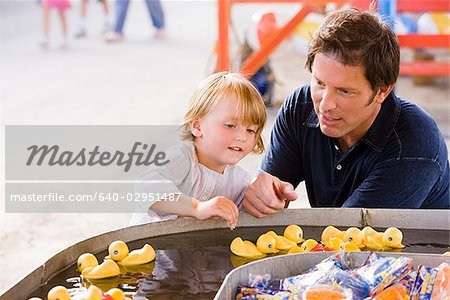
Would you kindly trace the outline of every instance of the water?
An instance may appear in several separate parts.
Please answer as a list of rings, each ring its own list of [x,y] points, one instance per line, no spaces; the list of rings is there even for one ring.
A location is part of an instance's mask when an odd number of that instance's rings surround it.
[[[234,256],[229,249],[229,245],[234,238],[239,236],[255,243],[260,234],[273,230],[281,235],[285,227],[266,227],[237,228],[234,232],[227,229],[212,230],[175,234],[145,239],[128,243],[130,250],[141,248],[145,243],[149,243],[156,251],[156,260],[148,264],[130,269],[131,273],[123,274],[115,278],[93,281],[93,283],[104,291],[117,286],[127,292],[136,293],[135,299],[212,299],[219,288],[227,273],[237,266],[247,263],[251,260]],[[449,231],[439,230],[409,230],[403,229],[405,249],[401,252],[420,253],[442,253],[449,250],[450,238]],[[58,274],[45,285],[41,287],[30,295],[44,298],[50,289],[57,285],[63,285],[69,288],[74,300],[78,298],[85,289],[81,280],[74,264]],[[323,227],[303,227],[305,238],[313,238],[319,241]],[[107,254],[106,250],[109,245],[105,245],[105,251],[95,254],[100,262]]]

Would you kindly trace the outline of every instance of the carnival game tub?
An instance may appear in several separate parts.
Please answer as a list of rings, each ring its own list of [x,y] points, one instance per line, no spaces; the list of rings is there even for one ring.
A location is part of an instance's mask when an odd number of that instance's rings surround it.
[[[229,246],[232,240],[237,236],[254,241],[261,234],[273,229],[281,235],[286,225],[297,224],[303,227],[305,237],[320,240],[320,234],[326,226],[333,225],[344,229],[351,226],[361,227],[370,226],[381,230],[393,226],[400,228],[404,235],[403,243],[407,246],[402,253],[435,253],[440,254],[448,250],[450,241],[449,210],[409,210],[320,208],[322,209],[287,209],[275,215],[258,220],[246,214],[241,214],[238,226],[234,231],[229,230],[224,221],[200,221],[187,218],[127,227],[102,234],[77,243],[60,252],[14,285],[0,296],[0,299],[26,299],[33,296],[45,298],[48,290],[57,285],[65,285],[74,296],[81,293],[81,281],[75,265],[77,259],[82,253],[89,252],[94,253],[100,261],[105,257],[108,246],[112,241],[119,240],[126,242],[131,250],[140,248],[147,242],[156,250],[156,261],[137,269],[139,276],[124,276],[94,283],[104,290],[118,286],[130,294],[135,294],[135,299],[212,299],[229,272],[235,268],[250,261],[232,255]],[[425,261],[432,257],[444,257],[441,255],[424,256]],[[286,261],[295,259],[285,255]],[[323,257],[319,254],[310,257]],[[222,295],[223,288],[217,295]]]

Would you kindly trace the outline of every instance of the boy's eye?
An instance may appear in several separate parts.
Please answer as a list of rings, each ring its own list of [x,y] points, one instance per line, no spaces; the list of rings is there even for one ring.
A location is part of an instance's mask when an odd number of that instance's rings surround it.
[[[249,133],[254,134],[257,132],[255,130],[248,128],[247,131]]]
[[[233,124],[226,124],[224,125],[228,128],[233,128],[236,126]]]

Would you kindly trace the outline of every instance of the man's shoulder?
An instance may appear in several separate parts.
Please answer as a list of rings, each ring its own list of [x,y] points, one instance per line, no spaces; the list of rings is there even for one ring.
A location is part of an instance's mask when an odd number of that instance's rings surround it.
[[[413,103],[402,99],[397,99],[400,106],[400,113],[394,129],[395,138],[401,143],[402,147],[403,156],[436,157],[437,153],[445,144],[443,137],[435,121],[424,109]]]
[[[396,124],[395,128],[399,134],[410,134],[414,132],[416,140],[426,138],[430,136],[434,138],[439,138],[440,132],[438,127],[433,117],[422,108],[415,104],[411,102],[401,99],[397,99],[400,106],[400,112],[397,124]]]
[[[299,104],[312,103],[312,100],[310,94],[310,86],[309,84],[305,84],[295,89],[287,98],[285,102],[285,103],[289,103],[291,105],[295,104]]]
[[[313,110],[313,105],[310,91],[310,87],[309,83],[299,87],[292,92],[286,99],[282,106],[281,110],[286,117],[303,122],[307,120]]]

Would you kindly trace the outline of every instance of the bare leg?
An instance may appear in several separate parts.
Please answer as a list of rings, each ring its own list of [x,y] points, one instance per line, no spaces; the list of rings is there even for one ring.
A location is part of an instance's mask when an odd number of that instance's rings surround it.
[[[65,10],[59,10],[59,15],[62,27],[63,35],[63,39],[61,43],[61,48],[66,48],[67,46],[67,36],[68,30],[67,19]]]
[[[104,33],[111,31],[112,23],[113,23],[110,12],[110,5],[109,0],[102,0],[103,7],[104,13]]]
[[[81,0],[80,7],[80,15],[79,26],[77,32],[75,33],[75,37],[77,38],[81,38],[86,36],[86,21],[88,10],[88,1],[90,0]]]
[[[88,5],[88,1],[90,0],[81,0],[80,7],[80,14],[82,19],[85,19],[87,17]]]
[[[102,0],[104,11],[105,15],[109,15],[110,13],[110,9],[109,0]]]
[[[48,47],[49,38],[50,24],[50,9],[47,7],[43,7],[43,39],[40,44],[41,44],[41,46],[45,48]]]

